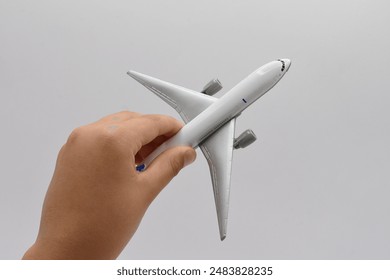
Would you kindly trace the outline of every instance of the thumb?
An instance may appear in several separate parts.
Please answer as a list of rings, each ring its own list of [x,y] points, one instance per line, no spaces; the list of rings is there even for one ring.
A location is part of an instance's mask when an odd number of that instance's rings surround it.
[[[181,169],[190,164],[195,160],[196,156],[195,150],[191,147],[183,146],[172,148],[164,152],[156,158],[146,170],[140,174],[147,182],[147,186],[152,194],[154,198],[172,179],[174,177],[179,173]]]

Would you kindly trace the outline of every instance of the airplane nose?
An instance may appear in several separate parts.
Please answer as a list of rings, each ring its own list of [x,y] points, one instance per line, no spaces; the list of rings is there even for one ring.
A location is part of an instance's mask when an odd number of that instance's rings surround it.
[[[286,71],[290,68],[291,62],[291,60],[289,59],[284,59],[286,67]]]

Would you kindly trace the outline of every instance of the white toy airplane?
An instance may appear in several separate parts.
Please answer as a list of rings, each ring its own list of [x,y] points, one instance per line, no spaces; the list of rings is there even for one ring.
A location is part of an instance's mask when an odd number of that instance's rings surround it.
[[[219,99],[212,96],[223,87],[218,79],[211,80],[201,92],[191,90],[133,71],[127,73],[166,102],[178,112],[186,124],[177,134],[162,144],[147,157],[144,162],[136,167],[137,171],[142,171],[160,154],[167,149],[177,146],[190,146],[194,148],[200,147],[208,162],[211,174],[221,241],[226,238],[228,213],[233,149],[244,148],[255,141],[256,137],[252,130],[247,130],[235,139],[235,125],[236,119],[245,109],[277,84],[288,70],[291,63],[289,59],[280,59],[264,65],[248,76]]]

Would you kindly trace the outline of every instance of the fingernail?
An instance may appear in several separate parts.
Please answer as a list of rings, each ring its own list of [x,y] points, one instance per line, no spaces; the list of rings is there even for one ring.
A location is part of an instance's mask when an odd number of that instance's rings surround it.
[[[183,168],[184,167],[192,163],[196,158],[196,152],[192,149],[190,149],[186,151],[184,155],[184,164]]]

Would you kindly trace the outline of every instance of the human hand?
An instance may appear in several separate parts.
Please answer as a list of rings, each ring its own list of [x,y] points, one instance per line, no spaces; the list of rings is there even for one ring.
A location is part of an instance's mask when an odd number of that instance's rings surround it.
[[[161,115],[142,115],[131,112],[121,112],[106,117],[94,123],[77,128],[71,134],[59,153],[54,174],[44,201],[40,226],[37,240],[25,254],[23,259],[115,259],[120,254],[135,232],[145,212],[150,204],[159,193],[182,168],[195,160],[196,152],[190,147],[178,147],[168,150],[155,159],[146,171],[140,173],[136,172],[135,165],[140,162],[159,145],[178,132],[182,126],[180,122],[170,117]]]

